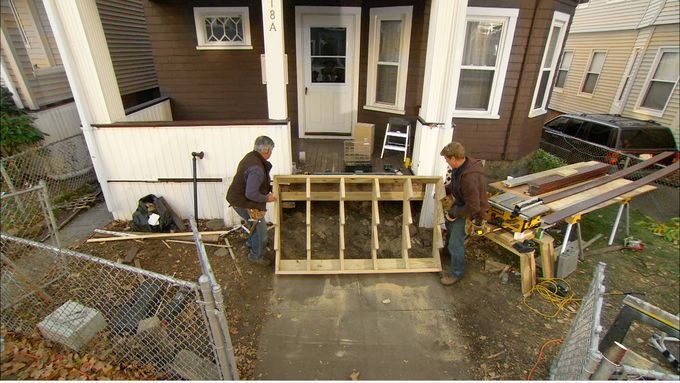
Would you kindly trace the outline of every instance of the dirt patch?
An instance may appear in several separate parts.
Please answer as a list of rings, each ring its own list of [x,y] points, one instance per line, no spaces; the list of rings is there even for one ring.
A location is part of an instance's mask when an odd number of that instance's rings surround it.
[[[273,275],[271,269],[248,262],[246,258],[248,250],[246,244],[247,236],[243,231],[230,233],[228,238],[236,257],[236,262],[242,273],[242,278],[237,272],[234,262],[229,255],[215,255],[220,248],[207,246],[206,249],[213,272],[222,289],[227,310],[227,317],[241,379],[253,379],[253,372],[257,356],[258,338],[263,323],[270,314],[267,310],[267,303],[271,294]],[[189,281],[197,281],[201,271],[195,246],[191,244],[183,244],[154,239],[141,241],[122,241],[91,243],[83,243],[72,246],[75,250],[113,261],[124,259],[129,248],[134,247],[140,248],[135,258],[143,269]],[[104,228],[114,231],[131,231],[130,222],[116,221]],[[206,230],[205,222],[200,221],[199,230]],[[187,241],[192,241],[191,237],[187,237]]]

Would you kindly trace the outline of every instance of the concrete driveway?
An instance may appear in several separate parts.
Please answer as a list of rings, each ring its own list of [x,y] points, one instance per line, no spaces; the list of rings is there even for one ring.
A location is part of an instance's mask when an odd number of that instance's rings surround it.
[[[298,380],[349,380],[354,370],[360,374],[359,379],[390,380],[470,379],[467,370],[465,338],[451,313],[454,302],[451,290],[441,285],[435,273],[419,274],[343,275],[311,276],[276,276],[270,306],[271,315],[262,329],[255,379]]]

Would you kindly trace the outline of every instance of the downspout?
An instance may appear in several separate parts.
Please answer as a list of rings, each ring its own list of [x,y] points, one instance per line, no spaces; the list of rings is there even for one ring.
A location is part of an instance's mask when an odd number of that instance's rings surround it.
[[[518,101],[520,90],[520,85],[523,79],[524,75],[524,71],[522,69],[522,73],[518,80],[517,89],[514,96],[513,101],[513,105],[508,128],[506,132],[502,158],[503,160],[507,160],[508,154],[507,154],[509,139],[510,139],[513,123],[516,113],[517,99]],[[535,23],[539,0],[534,0],[534,7],[531,22],[530,28],[529,29],[530,33],[527,37],[527,46],[524,52],[522,61],[521,68],[524,68],[529,49],[528,45],[531,40],[531,32],[533,29]],[[532,106],[530,104],[530,109]]]
[[[75,70],[73,54],[67,41],[64,26],[56,8],[56,0],[42,0],[60,53],[63,64],[77,108],[81,123],[81,129],[83,133],[95,171],[99,183],[104,196],[108,211],[111,212],[110,204],[112,200],[105,169],[101,161],[101,157],[92,125],[92,115],[82,93],[82,86],[81,81]]]

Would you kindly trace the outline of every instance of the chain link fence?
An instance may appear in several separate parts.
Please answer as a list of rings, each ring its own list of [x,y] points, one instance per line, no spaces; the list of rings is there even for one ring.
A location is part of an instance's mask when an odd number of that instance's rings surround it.
[[[59,222],[66,220],[68,214],[60,214],[61,212],[74,211],[91,205],[95,202],[100,191],[88,149],[83,135],[79,134],[44,146],[31,149],[13,156],[0,159],[0,172],[2,177],[0,183],[0,193],[7,194],[36,187],[43,181],[49,191],[50,201]],[[17,201],[19,209],[21,203]]]
[[[570,329],[557,356],[554,360],[551,369],[550,380],[587,380],[594,371],[602,357],[598,349],[599,339],[602,329],[600,323],[605,287],[603,283],[605,264],[600,262],[595,269],[593,279],[587,292],[582,299],[579,311],[573,321]]]
[[[204,297],[198,284],[177,279],[57,247],[11,236],[0,233],[0,251],[3,255],[1,309],[0,317],[3,326],[12,331],[29,334],[37,327],[42,336],[75,351],[96,355],[113,363],[133,364],[152,367],[154,373],[161,379],[214,380],[222,378],[210,324]]]
[[[541,145],[542,149],[562,159],[568,163],[573,163],[593,160],[611,164],[619,170],[633,166],[645,160],[639,157],[621,152],[611,148],[589,142],[557,132],[551,132],[544,129]],[[635,198],[633,202],[636,208],[645,214],[663,221],[677,216],[680,209],[680,172],[675,172],[654,182],[653,185],[658,188],[654,191]],[[631,180],[637,180],[671,163],[673,156],[650,167],[635,172],[625,178]]]

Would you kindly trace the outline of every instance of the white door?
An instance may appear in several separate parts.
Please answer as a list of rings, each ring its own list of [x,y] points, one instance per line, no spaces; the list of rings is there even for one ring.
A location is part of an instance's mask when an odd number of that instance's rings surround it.
[[[301,7],[297,19],[300,23],[298,29],[298,68],[298,78],[300,135],[308,137],[319,136],[351,136],[353,124],[356,120],[356,95],[358,87],[355,61],[358,57],[357,47],[358,19],[354,14],[333,13],[329,14],[320,14],[317,8],[323,8],[327,12],[337,10],[333,7],[314,7],[316,11],[304,12],[305,7]]]

